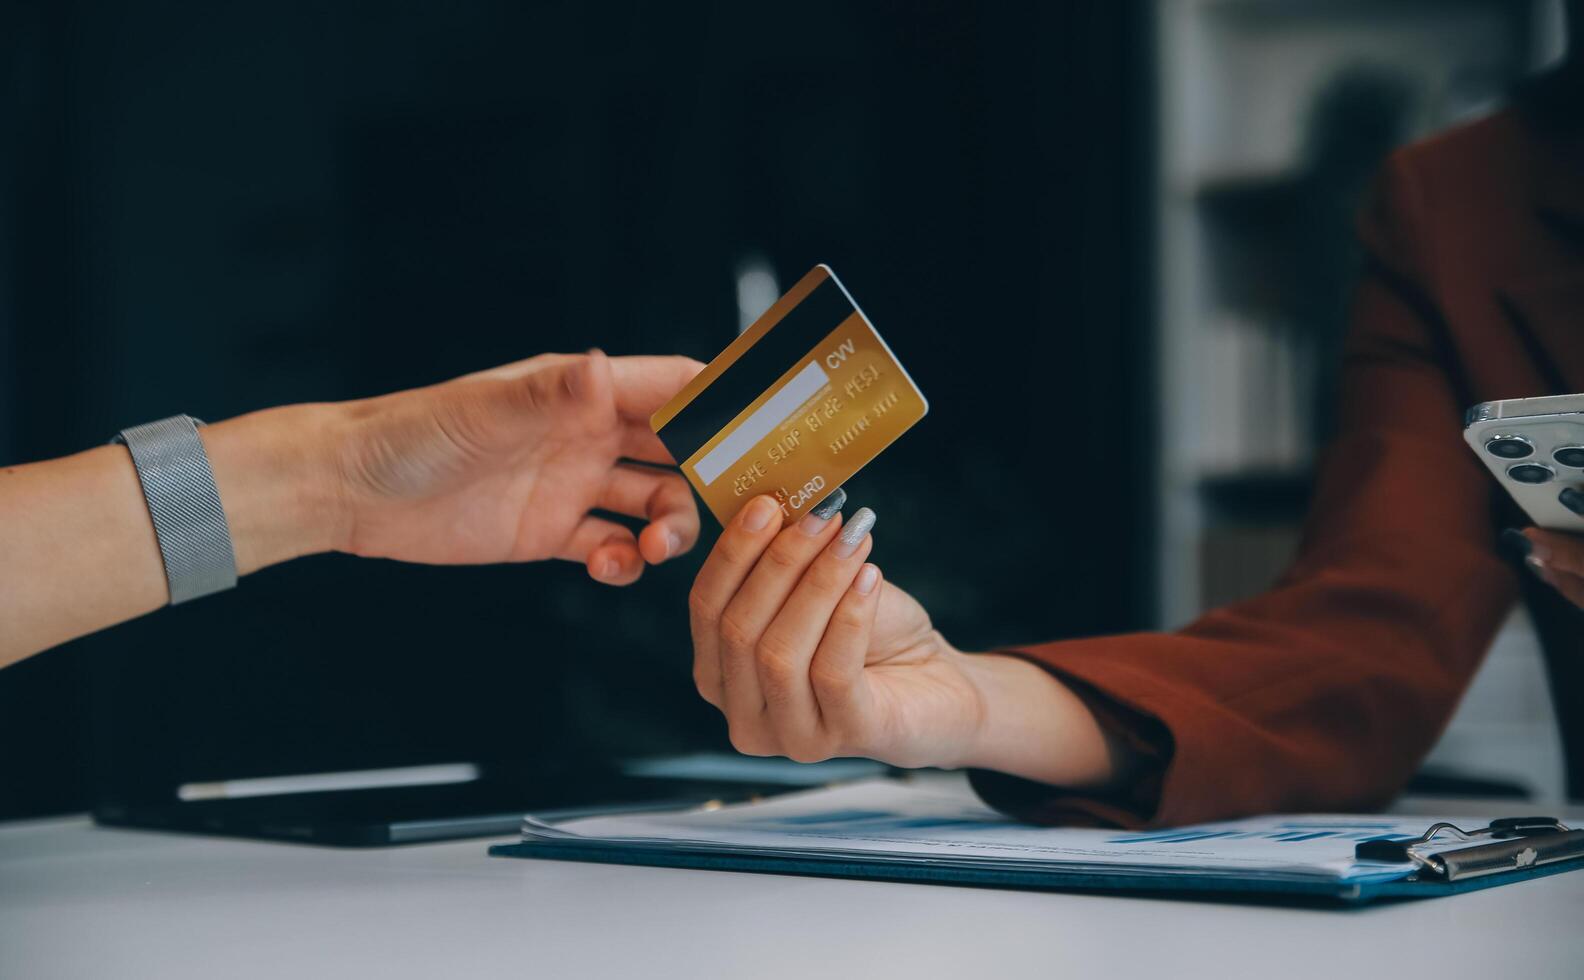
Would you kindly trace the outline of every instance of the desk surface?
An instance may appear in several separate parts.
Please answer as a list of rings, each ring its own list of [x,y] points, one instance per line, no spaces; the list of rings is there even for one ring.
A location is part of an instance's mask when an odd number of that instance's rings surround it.
[[[482,841],[356,851],[103,829],[74,818],[0,825],[0,977],[456,977],[648,977],[751,976],[757,978],[1052,976],[1158,977],[1416,977],[1578,977],[1584,969],[1584,871],[1445,899],[1340,911],[941,887],[488,858]],[[1441,802],[1439,812],[1480,812]]]

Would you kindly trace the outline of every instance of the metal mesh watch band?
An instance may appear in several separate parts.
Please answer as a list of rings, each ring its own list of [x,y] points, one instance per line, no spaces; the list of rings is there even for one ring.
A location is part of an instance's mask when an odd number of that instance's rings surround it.
[[[166,574],[172,605],[235,587],[237,574],[232,538],[213,473],[197,429],[203,422],[186,415],[177,416],[125,429],[112,441],[128,446],[153,523]]]

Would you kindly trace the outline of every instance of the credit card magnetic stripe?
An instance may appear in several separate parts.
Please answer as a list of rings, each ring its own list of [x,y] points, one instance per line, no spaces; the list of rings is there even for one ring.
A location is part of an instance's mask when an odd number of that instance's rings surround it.
[[[789,368],[810,355],[818,344],[856,310],[834,277],[826,277],[803,301],[791,309],[780,321],[658,430],[658,435],[676,460],[686,460],[777,381]],[[699,478],[710,483],[714,478],[704,471],[705,460],[728,469],[735,460],[716,456],[724,442],[698,462]],[[779,417],[763,414],[771,429],[807,397],[791,399]],[[743,437],[742,451],[752,447],[759,439]],[[738,431],[748,428],[746,422]]]

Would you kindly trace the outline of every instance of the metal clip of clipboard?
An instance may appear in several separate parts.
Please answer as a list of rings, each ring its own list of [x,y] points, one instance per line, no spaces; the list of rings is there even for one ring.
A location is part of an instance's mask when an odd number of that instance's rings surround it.
[[[1521,817],[1494,820],[1488,827],[1467,831],[1445,822],[1433,824],[1418,839],[1369,839],[1356,845],[1355,858],[1362,860],[1418,864],[1420,876],[1449,882],[1503,872],[1519,871],[1544,865],[1584,858],[1584,830],[1574,830],[1552,817]],[[1488,842],[1438,851],[1429,850],[1439,839],[1461,845],[1476,841]]]

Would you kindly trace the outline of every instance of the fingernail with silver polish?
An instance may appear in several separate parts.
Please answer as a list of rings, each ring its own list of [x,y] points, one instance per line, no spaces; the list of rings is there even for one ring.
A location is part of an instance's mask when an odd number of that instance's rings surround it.
[[[809,511],[799,523],[800,529],[809,537],[818,536],[832,517],[839,513],[846,500],[846,495],[844,489],[838,488],[817,506]]]
[[[840,533],[833,550],[838,558],[849,558],[859,547],[872,530],[877,519],[874,511],[866,506],[858,510]]]
[[[839,487],[810,512],[822,518],[829,519],[841,510],[847,499],[847,495],[844,489]]]

